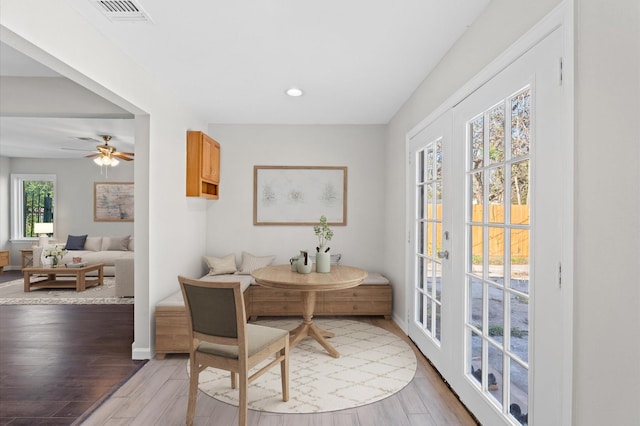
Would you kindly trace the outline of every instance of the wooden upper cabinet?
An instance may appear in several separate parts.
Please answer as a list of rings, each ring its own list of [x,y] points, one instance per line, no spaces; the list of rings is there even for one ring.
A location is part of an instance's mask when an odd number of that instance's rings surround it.
[[[219,199],[220,165],[220,147],[219,143],[201,131],[187,131],[187,160],[186,169],[187,173],[186,188],[186,196],[202,197],[209,199]]]

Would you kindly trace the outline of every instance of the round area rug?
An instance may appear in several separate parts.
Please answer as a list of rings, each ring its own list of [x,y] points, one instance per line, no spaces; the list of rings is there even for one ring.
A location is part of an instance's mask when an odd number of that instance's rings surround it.
[[[394,334],[374,325],[352,320],[314,318],[314,322],[322,329],[335,333],[335,337],[327,339],[340,354],[340,358],[333,358],[313,339],[305,338],[290,350],[290,400],[283,402],[279,365],[274,367],[250,384],[248,388],[248,405],[250,409],[281,413],[311,413],[347,409],[371,403],[387,397],[401,390],[413,379],[416,369],[416,359],[413,351],[404,341]],[[200,390],[217,400],[238,406],[239,392],[230,388],[230,372],[208,368],[200,374],[199,383]],[[301,319],[280,319],[258,320],[256,324],[291,330],[301,323]]]

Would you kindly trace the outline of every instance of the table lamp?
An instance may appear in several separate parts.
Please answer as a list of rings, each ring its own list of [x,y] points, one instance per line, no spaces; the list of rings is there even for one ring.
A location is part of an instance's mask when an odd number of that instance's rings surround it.
[[[53,223],[49,222],[45,222],[41,223],[34,223],[34,232],[39,235],[39,246],[44,248],[49,242],[49,238],[47,234],[53,234]]]

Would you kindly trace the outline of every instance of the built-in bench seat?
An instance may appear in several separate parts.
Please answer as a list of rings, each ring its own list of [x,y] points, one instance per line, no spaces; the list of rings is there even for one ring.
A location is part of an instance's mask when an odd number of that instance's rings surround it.
[[[377,272],[369,272],[367,277],[359,286],[348,289],[317,293],[314,316],[343,316],[352,315],[383,316],[390,320],[392,313],[392,286],[387,278]],[[245,307],[248,318],[254,322],[259,316],[301,316],[301,292],[265,288],[257,285],[250,275],[206,275],[202,280],[219,281],[240,281],[244,291]],[[187,319],[181,291],[177,291],[161,301],[156,306],[155,316],[156,322],[156,358],[161,359],[169,353],[187,353],[189,348]]]

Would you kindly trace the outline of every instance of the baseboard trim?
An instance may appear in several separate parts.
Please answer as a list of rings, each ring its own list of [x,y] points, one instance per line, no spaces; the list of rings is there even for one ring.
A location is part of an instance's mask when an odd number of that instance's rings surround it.
[[[153,358],[154,354],[151,348],[135,348],[135,343],[133,344],[132,345],[132,359],[135,360],[148,360]]]

